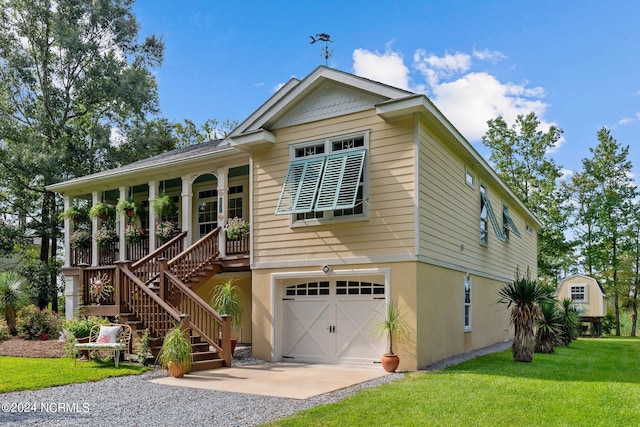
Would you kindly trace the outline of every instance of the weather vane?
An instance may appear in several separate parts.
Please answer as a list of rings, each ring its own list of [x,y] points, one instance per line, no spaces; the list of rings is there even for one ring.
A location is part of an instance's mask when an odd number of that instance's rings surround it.
[[[313,44],[319,41],[324,42],[324,46],[322,48],[326,66],[328,66],[328,60],[333,53],[333,49],[328,49],[328,43],[332,42],[334,41],[330,39],[330,35],[325,33],[320,33],[313,36],[309,36],[312,40],[309,44]]]

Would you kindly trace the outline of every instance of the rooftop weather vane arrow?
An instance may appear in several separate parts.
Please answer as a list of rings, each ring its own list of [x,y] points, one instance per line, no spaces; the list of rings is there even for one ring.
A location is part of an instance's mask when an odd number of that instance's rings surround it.
[[[333,53],[333,49],[328,49],[328,43],[333,42],[331,39],[329,34],[324,33],[320,33],[313,36],[309,36],[311,40],[310,44],[313,44],[319,41],[324,42],[324,46],[322,47],[323,55],[325,59],[325,65],[328,66],[328,60]]]

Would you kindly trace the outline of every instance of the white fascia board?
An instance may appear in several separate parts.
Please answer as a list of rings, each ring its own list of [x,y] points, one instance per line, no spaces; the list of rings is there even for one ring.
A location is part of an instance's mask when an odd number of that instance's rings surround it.
[[[524,204],[503,181],[489,164],[425,95],[420,94],[399,99],[391,100],[376,105],[376,111],[378,115],[387,121],[397,120],[409,117],[416,113],[420,114],[432,122],[434,121],[453,137],[463,150],[470,154],[474,162],[485,170],[498,185],[514,200],[517,205],[533,219],[538,227],[542,228],[543,224],[539,220]]]
[[[264,129],[260,129],[252,132],[243,133],[236,136],[230,136],[231,144],[238,147],[242,146],[251,147],[251,148],[270,144],[275,144],[276,138],[274,134]]]
[[[76,188],[85,186],[86,187],[98,188],[114,181],[121,181],[129,177],[133,178],[142,172],[148,175],[157,171],[158,175],[166,175],[166,168],[178,167],[182,165],[186,167],[209,157],[217,159],[221,157],[226,157],[238,154],[247,154],[235,147],[228,147],[217,151],[214,153],[204,153],[193,156],[187,156],[180,158],[157,163],[152,165],[147,164],[132,168],[123,171],[118,168],[91,175],[76,178],[66,181],[46,186],[47,190],[59,193],[65,193]]]
[[[294,105],[307,93],[326,81],[330,81],[354,89],[360,90],[391,99],[403,98],[414,93],[398,88],[323,66],[319,66],[305,78],[290,88],[276,100],[272,99],[253,114],[238,128],[238,133],[257,130],[263,128],[268,123],[272,123],[288,111],[289,107]],[[234,131],[231,136],[238,135]]]

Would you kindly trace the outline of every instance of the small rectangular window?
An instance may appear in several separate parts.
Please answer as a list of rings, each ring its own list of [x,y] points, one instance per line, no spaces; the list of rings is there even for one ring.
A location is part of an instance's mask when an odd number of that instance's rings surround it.
[[[586,296],[586,286],[584,285],[577,285],[575,286],[571,286],[570,291],[571,296],[571,300],[575,302],[585,302],[587,301]]]
[[[465,180],[466,184],[472,187],[475,187],[475,175],[471,172],[468,170],[467,169],[465,176]]]

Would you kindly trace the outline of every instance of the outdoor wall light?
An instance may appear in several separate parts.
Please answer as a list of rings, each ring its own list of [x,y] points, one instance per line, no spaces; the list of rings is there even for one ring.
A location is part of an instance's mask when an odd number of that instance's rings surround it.
[[[322,271],[326,274],[327,274],[331,271],[331,267],[328,265],[324,265],[322,269]]]

